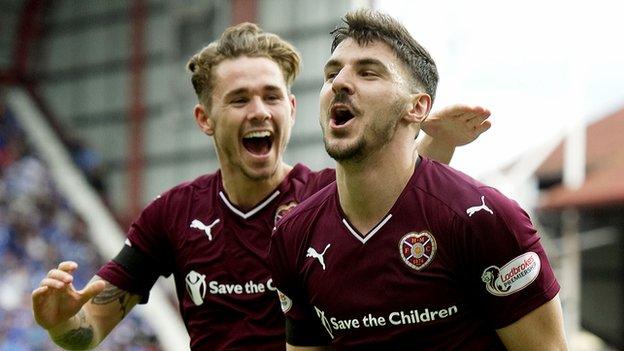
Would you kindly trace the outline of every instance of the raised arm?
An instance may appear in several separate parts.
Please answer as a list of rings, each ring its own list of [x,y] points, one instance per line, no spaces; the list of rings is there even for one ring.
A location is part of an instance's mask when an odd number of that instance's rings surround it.
[[[32,302],[34,317],[37,323],[47,330],[52,340],[58,345],[69,350],[86,350],[97,346],[139,301],[140,297],[119,289],[96,275],[82,290],[78,291],[74,288],[72,273],[79,267],[75,262],[67,261],[59,264],[58,268],[51,270],[41,282],[41,286],[32,292]]]
[[[559,298],[557,294],[553,299],[534,310],[516,322],[506,327],[496,330],[499,336],[508,350],[513,351],[558,351],[567,350],[567,346],[564,333],[562,312]]]
[[[480,106],[452,105],[428,116],[421,124],[421,129],[426,133],[419,143],[417,147],[419,154],[430,158],[442,163],[448,164],[451,160],[456,147],[467,144],[475,140],[481,134],[489,129],[492,124],[487,120],[490,115],[490,111]]]

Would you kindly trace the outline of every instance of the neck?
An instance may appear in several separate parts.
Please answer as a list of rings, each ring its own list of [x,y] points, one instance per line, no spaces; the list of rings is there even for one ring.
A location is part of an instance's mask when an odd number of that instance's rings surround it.
[[[346,161],[338,163],[336,168],[337,186],[341,208],[349,220],[360,233],[367,233],[386,216],[406,186],[414,171],[418,154],[414,143],[403,143],[391,142],[362,160],[354,161]]]
[[[253,208],[275,190],[286,177],[293,167],[284,163],[280,163],[275,173],[268,178],[258,179],[254,179],[250,178],[238,170],[234,171],[224,166],[221,170],[223,187],[230,201],[235,205],[242,208]]]

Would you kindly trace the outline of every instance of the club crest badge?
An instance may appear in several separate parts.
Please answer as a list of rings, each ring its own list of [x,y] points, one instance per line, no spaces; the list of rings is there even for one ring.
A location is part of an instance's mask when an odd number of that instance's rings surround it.
[[[399,249],[401,257],[407,266],[419,271],[427,267],[431,262],[435,256],[437,249],[437,244],[435,239],[432,234],[426,231],[421,232],[411,232],[402,237],[399,243]]]
[[[288,212],[297,206],[297,202],[291,201],[291,202],[284,204],[283,204],[277,208],[274,219],[274,225],[276,225],[278,221],[282,219]]]

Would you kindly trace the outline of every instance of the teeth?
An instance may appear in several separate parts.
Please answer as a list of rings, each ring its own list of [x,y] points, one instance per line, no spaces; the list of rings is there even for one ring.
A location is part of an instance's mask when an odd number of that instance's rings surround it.
[[[272,134],[268,131],[253,131],[255,132],[251,132],[245,135],[244,138],[259,138],[268,137]]]

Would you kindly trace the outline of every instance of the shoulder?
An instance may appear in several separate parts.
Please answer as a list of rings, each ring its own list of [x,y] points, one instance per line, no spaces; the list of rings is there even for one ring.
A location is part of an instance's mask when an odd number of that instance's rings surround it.
[[[335,183],[332,183],[314,194],[297,206],[284,217],[277,225],[276,235],[279,236],[281,232],[291,232],[302,233],[307,232],[307,228],[319,218],[324,212],[331,209],[327,205],[335,195],[336,189]]]
[[[335,180],[335,173],[334,169],[327,168],[319,171],[313,171],[303,164],[297,164],[289,174],[289,181],[305,190],[310,195],[321,189]]]
[[[506,213],[512,210],[514,211],[520,209],[516,202],[503,195],[500,191],[477,180],[462,172],[451,167],[432,160],[424,159],[423,160],[421,173],[415,184],[416,188],[455,213],[459,217],[467,220],[472,217],[478,212],[484,211],[488,213],[494,208],[499,209],[501,213]]]
[[[147,208],[155,206],[176,206],[192,200],[195,194],[200,193],[210,192],[219,185],[218,173],[213,173],[211,174],[207,174],[200,176],[193,180],[183,182],[171,188],[157,196],[147,207]]]
[[[441,205],[450,209],[455,213],[457,220],[454,228],[464,242],[500,250],[504,247],[509,248],[533,245],[539,238],[528,214],[513,200],[507,197],[494,187],[488,186],[458,171],[446,166],[438,164],[433,164],[431,169],[423,175],[430,180],[419,182],[420,190],[425,191],[428,195],[437,199]],[[434,206],[429,206],[428,211],[442,212]]]

